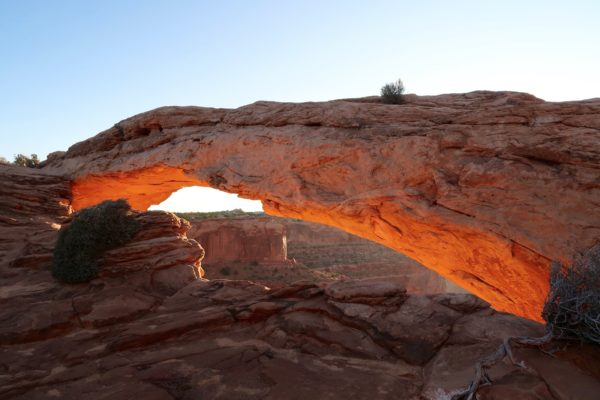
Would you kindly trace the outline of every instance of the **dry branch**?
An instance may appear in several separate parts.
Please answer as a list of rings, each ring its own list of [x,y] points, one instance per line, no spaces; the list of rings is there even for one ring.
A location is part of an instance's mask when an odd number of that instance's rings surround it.
[[[542,316],[546,322],[546,334],[540,337],[512,337],[504,339],[496,352],[484,358],[477,363],[475,376],[469,385],[452,396],[450,400],[474,400],[477,392],[480,386],[493,384],[486,371],[506,357],[515,365],[534,375],[538,375],[536,371],[521,361],[517,361],[512,353],[511,343],[528,346],[535,346],[540,347],[554,340],[564,340],[589,342],[600,345],[600,243],[577,259],[569,269],[557,262],[553,262],[550,280],[550,290],[543,311]]]

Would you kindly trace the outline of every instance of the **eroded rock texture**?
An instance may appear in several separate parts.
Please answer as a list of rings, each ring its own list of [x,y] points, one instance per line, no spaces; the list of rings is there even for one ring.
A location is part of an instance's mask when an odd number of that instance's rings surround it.
[[[73,179],[73,205],[76,209],[108,198],[125,197],[140,210],[162,201],[174,190],[189,185],[210,186],[261,201],[267,213],[329,224],[400,251],[490,302],[496,308],[537,320],[548,288],[549,259],[569,262],[576,252],[593,246],[600,234],[600,100],[558,103],[548,103],[527,94],[507,92],[475,92],[464,94],[417,97],[408,95],[406,105],[383,105],[370,100],[340,101],[301,104],[258,102],[235,110],[192,107],[164,107],[118,122],[114,127],[49,158],[44,169]]]
[[[15,275],[14,268],[39,265],[45,263],[49,263],[57,236],[57,232],[63,222],[67,220],[71,212],[71,193],[69,180],[56,176],[52,176],[33,169],[0,165],[0,265],[4,267],[0,271],[1,277]]]
[[[45,340],[66,335],[76,329],[105,325],[137,317],[160,305],[162,299],[175,293],[192,281],[202,278],[203,271],[200,264],[204,251],[197,242],[184,236],[191,225],[173,214],[161,211],[143,212],[135,215],[142,227],[128,244],[108,252],[99,260],[100,274],[89,284],[63,285],[53,279],[50,272],[53,249],[61,226],[69,223],[71,216],[69,181],[28,168],[0,166],[0,245],[0,341],[1,345]],[[0,376],[5,366],[0,355]]]
[[[450,393],[466,385],[473,374],[473,365],[478,358],[494,351],[504,335],[539,334],[543,331],[537,323],[493,311],[470,295],[407,296],[402,288],[385,281],[351,281],[322,285],[297,285],[274,291],[246,281],[208,281],[196,280],[170,297],[160,298],[143,294],[133,285],[128,291],[96,286],[87,294],[62,291],[69,299],[48,301],[46,308],[56,318],[65,318],[75,307],[81,320],[68,327],[57,327],[54,335],[39,336],[25,330],[36,326],[23,317],[19,339],[8,343],[5,336],[0,339],[0,396],[4,399],[129,399],[143,397],[147,399],[345,399],[352,398],[432,400],[447,399]],[[598,371],[598,348],[573,348],[554,358],[536,350],[518,349],[515,356],[540,372],[538,376],[507,365],[499,365],[490,372],[497,384],[480,390],[480,399],[594,400],[600,390]]]
[[[199,261],[203,253],[198,243],[185,237],[189,224],[166,212],[139,213],[136,217],[143,227],[129,243],[104,255],[99,277],[86,284],[64,285],[53,280],[47,267],[59,225],[68,223],[68,181],[28,169],[16,170],[0,167],[2,256],[0,268],[0,399],[17,399],[207,399],[382,399],[441,400],[470,381],[475,360],[493,350],[506,335],[538,335],[544,329],[537,323],[491,310],[488,305],[470,295],[409,296],[403,287],[387,279],[321,283],[299,283],[272,289],[246,281],[209,281],[200,279]],[[572,346],[551,356],[535,350],[516,348],[515,355],[538,372],[532,373],[501,364],[490,372],[495,384],[479,390],[479,399],[595,400],[600,389],[600,355],[597,347]]]

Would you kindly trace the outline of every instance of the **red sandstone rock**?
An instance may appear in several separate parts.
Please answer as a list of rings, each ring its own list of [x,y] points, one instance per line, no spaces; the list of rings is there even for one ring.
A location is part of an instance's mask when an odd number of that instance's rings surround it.
[[[141,225],[141,230],[132,239],[129,243],[122,247],[106,252],[102,257],[99,263],[101,272],[99,276],[120,276],[128,273],[140,271],[151,271],[155,273],[181,265],[187,265],[192,266],[189,273],[193,279],[201,278],[203,274],[200,263],[204,255],[204,250],[195,240],[186,238],[186,233],[190,226],[188,222],[171,213],[160,211],[151,211],[135,216]],[[143,273],[149,277],[150,273]],[[147,262],[152,259],[152,263]]]
[[[541,332],[539,324],[479,307],[477,311],[472,308],[473,301],[471,295],[406,296],[404,290],[386,281],[372,282],[368,287],[362,282],[337,282],[320,288],[314,285],[300,285],[275,292],[249,282],[195,280],[171,297],[154,299],[161,305],[150,309],[145,308],[149,301],[132,286],[131,291],[97,288],[93,311],[81,317],[82,325],[73,327],[67,336],[38,337],[20,329],[29,341],[0,341],[0,396],[4,399],[44,399],[59,396],[64,399],[128,398],[144,395],[148,398],[259,399],[295,399],[308,397],[338,399],[354,398],[439,400],[466,384],[472,376],[474,361],[496,348],[500,339],[479,331],[465,334],[463,320],[482,322],[491,329],[534,334]],[[497,399],[510,394],[514,399],[593,400],[600,389],[600,380],[589,373],[598,367],[597,351],[589,353],[570,348],[586,360],[582,369],[559,352],[554,358],[535,350],[515,349],[516,356],[538,371],[538,376],[500,363],[490,374],[497,384],[480,389],[481,398]],[[72,297],[77,310],[84,307],[88,294],[80,293]],[[454,309],[445,307],[449,298]],[[49,308],[58,310],[52,302]]]
[[[108,252],[99,260],[100,275],[88,285],[62,285],[53,279],[50,272],[53,248],[61,226],[69,222],[71,209],[69,201],[71,195],[69,181],[34,169],[0,165],[0,229],[0,302],[0,343],[16,343],[36,341],[64,335],[81,326],[109,325],[138,317],[159,303],[160,298],[174,293],[194,280],[200,279],[203,273],[200,262],[204,253],[199,244],[184,235],[190,227],[188,222],[166,212],[137,213],[136,217],[140,223],[141,229],[127,245]]]
[[[59,228],[71,213],[71,193],[69,180],[56,176],[49,175],[39,170],[35,169],[5,165],[0,164],[0,267],[0,276],[12,275],[11,268],[27,267],[36,268],[49,263]]]
[[[206,253],[203,263],[208,266],[230,262],[249,263],[288,263],[287,254],[285,226],[272,218],[264,217],[242,218],[231,219],[227,218],[207,219],[192,221],[188,236],[198,241],[202,246]]]
[[[425,294],[442,293],[448,291],[462,291],[460,289],[434,272],[426,268],[415,261],[389,248],[329,226],[310,222],[284,218],[277,218],[285,227],[288,257],[313,268],[317,268],[330,272],[338,273],[355,279],[379,277],[385,277],[406,288],[410,294]]]
[[[469,295],[408,296],[403,287],[387,279],[321,283],[302,283],[273,290],[251,282],[191,280],[180,269],[195,269],[201,250],[195,241],[184,238],[188,225],[170,213],[155,212],[136,215],[143,227],[129,244],[114,250],[102,260],[104,273],[88,284],[65,285],[55,282],[44,264],[14,264],[7,258],[32,249],[22,247],[23,236],[5,234],[0,273],[0,398],[5,399],[166,399],[285,399],[313,398],[348,399],[352,398],[438,400],[468,383],[477,357],[495,349],[503,334],[538,334],[543,329],[539,324],[491,310],[487,305]],[[600,390],[600,348],[574,346],[550,356],[533,349],[515,349],[516,356],[538,372],[534,374],[501,364],[491,371],[496,384],[480,389],[483,399],[563,399],[595,400]],[[41,203],[22,214],[0,209],[1,220],[30,221],[65,221],[61,206],[52,210]],[[47,187],[49,180],[35,171],[4,175],[0,168],[0,181],[15,184],[25,175],[38,177],[19,190],[36,192],[36,186]],[[46,201],[54,205],[59,191],[49,191]],[[156,275],[164,272],[167,276],[157,280]],[[164,238],[170,247],[162,248]]]
[[[548,289],[549,261],[553,259],[568,263],[576,253],[594,245],[600,236],[600,214],[592,208],[599,203],[600,131],[600,100],[557,103],[545,102],[528,94],[507,92],[477,92],[438,96],[408,96],[406,104],[399,106],[357,100],[299,104],[259,102],[234,110],[193,107],[165,107],[134,116],[48,160],[44,169],[73,179],[73,204],[76,209],[108,198],[125,197],[140,209],[159,203],[179,187],[194,185],[209,186],[261,201],[267,213],[329,224],[385,245],[407,255],[490,302],[497,309],[539,320],[543,302]]]

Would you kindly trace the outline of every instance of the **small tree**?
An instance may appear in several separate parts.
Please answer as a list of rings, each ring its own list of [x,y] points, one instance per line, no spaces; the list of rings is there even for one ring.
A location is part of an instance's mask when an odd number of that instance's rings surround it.
[[[36,168],[38,167],[40,162],[38,158],[37,154],[33,154],[32,153],[30,157],[28,157],[23,154],[18,154],[14,156],[14,160],[13,164],[19,166],[27,167],[32,168]]]
[[[396,82],[385,84],[381,89],[381,99],[383,103],[388,104],[399,104],[403,103],[403,99],[404,87],[403,83],[399,78]]]
[[[9,164],[8,160],[4,157],[1,157],[0,155],[0,165],[4,165]]]
[[[126,244],[141,227],[126,200],[121,199],[114,201],[109,200],[92,207],[84,208],[74,215],[70,224],[60,231],[59,237],[54,250],[53,262],[51,268],[53,276],[60,281],[67,283],[77,283],[86,282],[96,277],[98,272],[97,260],[106,251]]]

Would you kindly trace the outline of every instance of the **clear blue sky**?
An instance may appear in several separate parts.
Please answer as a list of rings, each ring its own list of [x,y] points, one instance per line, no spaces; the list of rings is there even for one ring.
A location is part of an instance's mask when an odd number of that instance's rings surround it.
[[[457,1],[326,1],[272,1],[96,0],[60,1],[0,0],[0,155],[10,159],[17,153],[38,153],[42,159],[51,151],[63,150],[131,115],[164,105],[191,105],[235,107],[262,99],[285,101],[324,100],[377,94],[382,84],[402,77],[408,92],[427,94],[469,91],[479,89],[527,91],[550,101],[600,97],[600,1]]]

